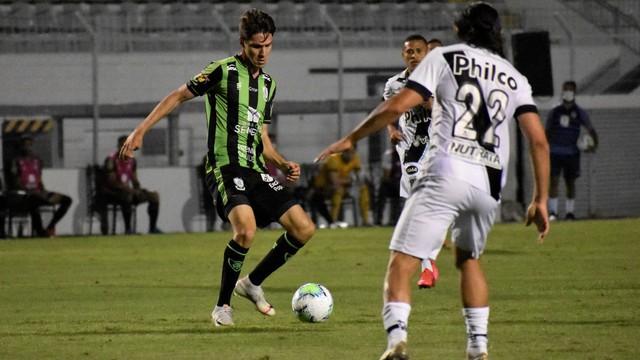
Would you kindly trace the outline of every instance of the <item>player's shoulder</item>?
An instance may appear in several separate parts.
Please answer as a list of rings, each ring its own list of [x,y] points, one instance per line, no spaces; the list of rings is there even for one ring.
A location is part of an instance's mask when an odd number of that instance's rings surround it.
[[[270,86],[275,86],[276,84],[276,80],[269,74],[265,72],[261,72],[263,73],[261,74],[263,78],[266,83],[271,83],[272,85]]]
[[[388,78],[386,82],[385,83],[385,89],[388,90],[395,90],[404,87],[405,83],[407,79],[406,73],[406,69]]]
[[[406,78],[406,70],[402,70],[401,72],[395,74],[387,79],[387,84],[392,84],[392,83],[401,81]]]

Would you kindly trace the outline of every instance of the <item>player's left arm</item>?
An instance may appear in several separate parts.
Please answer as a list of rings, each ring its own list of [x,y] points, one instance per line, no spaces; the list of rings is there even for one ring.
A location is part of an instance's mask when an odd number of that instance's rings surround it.
[[[265,160],[275,165],[286,174],[287,181],[294,182],[298,180],[300,176],[300,166],[298,163],[288,160],[275,149],[269,138],[267,125],[265,124],[262,128],[261,137],[263,145],[263,155]]]

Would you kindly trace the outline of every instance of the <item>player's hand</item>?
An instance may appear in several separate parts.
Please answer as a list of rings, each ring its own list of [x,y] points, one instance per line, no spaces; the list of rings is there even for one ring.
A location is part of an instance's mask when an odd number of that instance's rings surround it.
[[[546,235],[548,234],[550,225],[549,223],[547,207],[546,202],[542,203],[537,202],[533,201],[529,206],[527,210],[526,222],[526,226],[528,226],[534,222],[539,233],[538,242],[543,243]]]
[[[287,164],[286,174],[286,178],[287,182],[295,182],[299,179],[301,172],[300,165],[297,163],[292,161],[288,161]]]
[[[335,142],[326,148],[314,159],[314,163],[322,161],[328,157],[333,154],[340,153],[350,149],[353,147],[353,142],[349,138],[345,137]]]
[[[119,151],[119,159],[128,159],[134,157],[134,151],[138,150],[142,145],[143,135],[139,134],[135,129],[127,138],[123,145]]]
[[[396,144],[404,140],[404,136],[400,130],[394,127],[395,128],[388,128],[389,138],[392,144]]]

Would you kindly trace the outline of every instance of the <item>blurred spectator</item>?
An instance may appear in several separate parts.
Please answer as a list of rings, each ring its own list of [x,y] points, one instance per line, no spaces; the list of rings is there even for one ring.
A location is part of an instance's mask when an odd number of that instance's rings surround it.
[[[324,186],[324,182],[317,179],[318,173],[314,174],[309,184],[309,188],[306,197],[311,208],[310,210],[312,219],[318,225],[317,216],[319,213],[324,219],[327,225],[321,224],[317,226],[320,228],[324,228],[328,226],[332,228],[336,228],[340,227],[343,228],[349,225],[345,222],[336,222],[329,211],[326,202],[331,196],[329,187]]]
[[[390,208],[390,215],[388,225],[395,226],[401,212],[404,199],[400,197],[400,182],[402,174],[402,164],[398,153],[395,149],[391,148],[384,152],[382,165],[383,172],[376,200],[375,225],[383,225],[383,218],[387,200],[389,200]]]
[[[345,197],[351,196],[350,191],[355,179],[355,184],[358,188],[359,194],[359,205],[363,226],[369,226],[369,189],[367,184],[362,180],[360,175],[361,165],[360,159],[355,149],[351,149],[340,154],[329,157],[321,166],[313,181],[314,192],[321,193],[327,198],[331,198],[331,219],[335,222],[339,218],[342,202]]]
[[[577,86],[574,81],[566,81],[562,87],[562,104],[552,109],[548,116],[546,124],[546,132],[550,148],[551,174],[549,196],[549,220],[556,220],[558,215],[558,191],[560,175],[563,173],[566,187],[565,219],[570,220],[576,219],[574,213],[576,192],[575,181],[580,175],[580,150],[577,145],[580,135],[581,127],[585,127],[590,138],[584,150],[590,152],[594,152],[598,145],[598,136],[590,121],[589,117],[585,110],[576,104],[575,97]]]
[[[125,233],[132,234],[131,219],[133,205],[137,205],[148,201],[147,211],[149,216],[149,234],[163,233],[157,226],[157,222],[159,210],[159,194],[140,187],[137,175],[137,163],[135,158],[121,159],[118,157],[118,153],[128,136],[120,136],[118,139],[118,146],[116,150],[105,159],[105,186],[104,190],[105,195],[110,201],[119,205],[122,211],[125,228]]]
[[[42,181],[42,160],[34,154],[32,147],[33,141],[32,137],[25,136],[20,143],[20,149],[16,158],[12,160],[10,169],[12,189],[25,192],[24,202],[20,207],[29,211],[32,222],[32,228],[36,236],[43,237],[50,237],[55,236],[55,226],[66,213],[71,205],[72,200],[69,196],[59,193],[46,190]],[[47,227],[43,229],[40,207],[45,205],[56,206],[53,216]]]

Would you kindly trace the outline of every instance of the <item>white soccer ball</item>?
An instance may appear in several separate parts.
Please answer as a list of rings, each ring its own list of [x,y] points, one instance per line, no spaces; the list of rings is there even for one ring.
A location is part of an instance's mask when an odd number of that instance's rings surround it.
[[[292,300],[292,309],[300,321],[314,323],[327,321],[333,309],[333,301],[332,296],[328,289],[322,285],[314,283],[307,283],[298,288],[294,294]]]
[[[578,147],[580,151],[588,151],[592,150],[595,146],[595,142],[593,138],[590,134],[586,133],[582,133],[579,137],[577,143],[577,147]]]

